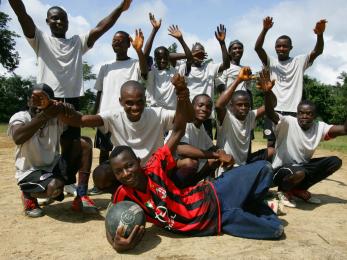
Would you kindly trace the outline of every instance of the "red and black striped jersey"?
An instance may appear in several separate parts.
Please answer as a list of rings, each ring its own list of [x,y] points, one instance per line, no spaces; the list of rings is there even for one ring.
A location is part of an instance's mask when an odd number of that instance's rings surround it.
[[[114,194],[114,203],[125,200],[132,200],[142,207],[146,214],[147,221],[176,233],[181,233],[199,236],[214,235],[220,233],[221,225],[221,218],[219,202],[216,192],[212,183],[207,181],[201,182],[194,186],[181,189],[176,186],[169,176],[176,170],[176,164],[169,148],[165,145],[155,152],[144,167],[144,171],[148,179],[147,189],[146,193],[121,185]]]

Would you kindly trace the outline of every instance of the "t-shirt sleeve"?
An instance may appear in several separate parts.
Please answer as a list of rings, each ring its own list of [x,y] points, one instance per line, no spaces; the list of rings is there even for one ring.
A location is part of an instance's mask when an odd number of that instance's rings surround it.
[[[304,71],[313,64],[309,62],[310,58],[310,55],[308,54],[304,55],[300,55],[296,57],[299,59],[300,65],[303,69],[303,71]]]
[[[102,119],[104,124],[102,127],[99,127],[100,130],[104,133],[110,132],[111,128],[111,123],[113,115],[114,116],[111,111],[104,111],[106,112],[102,112],[98,114]]]
[[[84,54],[89,50],[91,49],[88,45],[87,43],[89,38],[90,32],[87,33],[79,35],[80,41],[81,39],[82,53]]]
[[[107,65],[104,65],[100,68],[98,76],[95,83],[94,88],[95,90],[100,91],[102,92],[103,90],[103,79],[104,81],[105,72]]]
[[[161,124],[163,124],[164,131],[172,130],[173,128],[173,120],[175,115],[175,111],[173,110],[168,110],[163,108],[162,110],[161,108],[161,114],[160,116],[161,120]]]
[[[186,67],[186,62],[184,63],[176,63],[176,67],[175,68],[176,72],[183,76],[185,75],[187,66]]]
[[[26,112],[22,111],[15,114],[10,118],[7,133],[9,137],[13,138],[13,127],[16,125],[24,124],[30,122],[31,120],[30,115]]]
[[[210,75],[214,78],[216,78],[218,75],[219,68],[222,66],[222,63],[217,63],[209,62],[208,64],[208,68],[207,66]]]
[[[170,150],[167,145],[163,145],[165,146],[158,148],[158,149],[152,156],[146,164],[146,169],[147,167],[149,168],[157,166],[161,167],[164,173],[167,172],[176,167],[176,163],[174,158]]]
[[[35,29],[35,34],[33,38],[30,38],[26,37],[27,40],[29,44],[33,49],[36,54],[38,54],[40,40],[41,42],[43,37],[43,33],[37,26]]]
[[[330,125],[324,122],[319,122],[319,127],[322,128],[322,132],[321,141],[326,141],[331,139],[331,138],[328,134],[329,131],[333,125]]]

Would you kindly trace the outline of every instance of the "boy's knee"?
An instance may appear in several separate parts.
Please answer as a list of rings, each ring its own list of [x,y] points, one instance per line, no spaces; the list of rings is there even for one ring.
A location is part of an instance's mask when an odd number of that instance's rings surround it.
[[[63,193],[64,183],[64,182],[58,179],[54,179],[48,184],[47,189],[47,196],[50,198],[54,198],[58,196],[62,193]]]
[[[103,190],[107,189],[115,184],[117,181],[114,175],[113,175],[111,167],[107,164],[101,164],[95,168],[92,175],[94,184],[98,189]]]

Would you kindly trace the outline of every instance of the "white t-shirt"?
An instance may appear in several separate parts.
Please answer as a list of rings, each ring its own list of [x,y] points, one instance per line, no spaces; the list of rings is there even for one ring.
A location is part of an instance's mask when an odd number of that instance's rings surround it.
[[[228,69],[223,71],[220,77],[218,77],[220,83],[221,83],[225,84],[225,88],[228,88],[235,80],[238,77],[239,73],[239,72],[243,66],[241,65],[239,66],[231,63],[229,68]],[[246,90],[251,88],[251,86],[250,81],[243,81],[237,86],[235,91],[239,90],[243,90],[246,91]]]
[[[190,72],[188,76],[187,81],[188,88],[190,92],[190,96],[191,102],[195,96],[199,94],[208,94],[213,100],[214,94],[214,81],[218,74],[219,69],[222,64],[220,63],[218,64],[211,62],[207,63],[203,63],[201,67],[192,66]]]
[[[38,130],[31,138],[21,145],[16,146],[15,156],[16,178],[18,182],[20,181],[34,171],[40,169],[51,172],[61,156],[59,155],[60,149],[60,137],[64,129],[64,125],[54,117],[46,123],[43,128]],[[8,130],[8,135],[13,139],[13,126],[20,124],[29,123],[32,119],[28,111],[22,111],[15,114],[10,118]]]
[[[212,147],[214,146],[212,141],[210,137],[207,133],[205,129],[203,123],[200,128],[198,128],[193,124],[195,123],[187,123],[186,128],[185,135],[182,137],[181,142],[184,143],[191,145],[202,150],[206,151]],[[199,172],[205,164],[207,160],[205,159],[199,159],[199,163],[198,170]]]
[[[311,128],[305,131],[299,126],[298,122],[296,117],[288,116],[283,116],[280,114],[278,114],[280,120],[276,126],[275,125],[274,130],[276,137],[276,146],[275,148],[276,152],[274,160],[272,164],[273,168],[276,168],[288,164],[296,164],[305,163],[309,161],[312,157],[315,150],[321,141],[323,141],[326,135],[329,131],[332,126],[327,124],[323,122],[315,122]]]
[[[164,133],[172,129],[175,111],[161,108],[145,108],[139,121],[135,122],[131,122],[127,117],[125,111],[122,109],[118,110],[106,111],[99,114],[103,118],[104,125],[103,132],[111,132],[111,140],[114,146],[125,145],[130,146],[141,160],[141,164],[144,165],[158,148],[164,145]]]
[[[235,160],[235,164],[240,165],[246,164],[247,159],[249,150],[249,146],[251,141],[251,131],[255,128],[256,124],[256,120],[257,110],[253,110],[249,112],[245,120],[243,121],[238,120],[228,109],[225,117],[221,125],[217,122],[217,129],[218,133],[217,146],[224,150],[227,154],[231,154]]]
[[[176,110],[177,99],[174,86],[171,82],[172,77],[177,73],[184,75],[186,68],[186,64],[184,63],[179,64],[175,68],[171,67],[167,69],[163,70],[158,70],[157,66],[153,66],[151,70],[148,74],[148,78],[146,82],[147,97],[149,98],[150,102],[150,106],[155,106],[162,107],[166,109]]]
[[[83,96],[84,92],[83,85],[83,70],[82,55],[88,51],[87,41],[89,36],[89,33],[81,35],[75,35],[68,39],[52,37],[36,28],[34,38],[27,38],[28,42],[34,50],[37,56],[38,70],[37,83],[44,83],[50,86],[54,91],[55,97],[66,98],[71,98]]]
[[[106,64],[101,67],[94,87],[97,91],[101,91],[102,93],[99,110],[99,112],[102,112],[110,110],[119,109],[120,107],[119,99],[121,86],[126,82],[130,80],[141,81],[141,75],[140,66],[138,60],[130,58],[126,60],[121,60]]]
[[[284,61],[280,61],[276,58],[271,57],[269,56],[267,57],[270,71],[270,75],[271,79],[275,79],[275,84],[272,90],[277,98],[277,105],[274,109],[278,111],[293,112],[297,112],[297,107],[300,102],[302,98],[303,88],[303,81],[304,71],[310,66],[309,59],[310,55],[299,55]]]

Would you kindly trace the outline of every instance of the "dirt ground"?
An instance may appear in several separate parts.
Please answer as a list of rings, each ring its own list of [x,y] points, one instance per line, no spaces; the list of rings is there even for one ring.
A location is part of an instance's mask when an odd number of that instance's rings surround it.
[[[317,206],[300,202],[297,209],[287,209],[287,215],[279,217],[283,220],[285,227],[285,237],[278,241],[261,241],[238,238],[226,235],[211,237],[191,238],[171,234],[147,223],[145,238],[135,249],[125,254],[117,254],[108,243],[105,236],[104,220],[105,212],[110,196],[105,194],[92,197],[100,209],[100,216],[94,217],[73,213],[70,208],[72,197],[68,197],[61,203],[54,203],[44,208],[46,216],[36,219],[31,219],[24,216],[20,199],[20,193],[14,177],[14,145],[3,133],[0,137],[0,165],[1,187],[0,206],[1,210],[0,219],[0,234],[1,238],[0,259],[125,259],[139,258],[144,259],[279,259],[347,259],[347,154],[338,154],[345,163],[341,169],[328,179],[313,187],[311,191],[321,199],[323,203]],[[317,151],[316,156],[337,154],[331,151]],[[96,166],[98,153],[95,149],[93,167]]]

